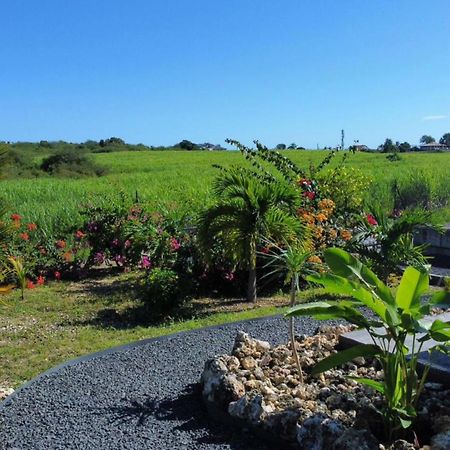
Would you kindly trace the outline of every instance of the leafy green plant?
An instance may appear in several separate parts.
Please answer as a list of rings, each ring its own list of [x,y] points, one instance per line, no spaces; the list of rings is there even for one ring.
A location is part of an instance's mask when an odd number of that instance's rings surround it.
[[[355,380],[376,390],[384,397],[384,409],[383,414],[387,430],[387,436],[390,441],[399,431],[410,427],[416,416],[416,409],[429,369],[428,365],[420,377],[417,370],[418,358],[425,342],[434,339],[437,343],[428,352],[437,351],[450,352],[447,346],[450,342],[450,322],[444,322],[438,319],[431,322],[424,319],[432,307],[446,307],[450,301],[449,292],[442,291],[435,293],[427,303],[421,303],[421,296],[428,291],[428,275],[409,266],[404,273],[395,297],[387,286],[367,267],[350,254],[341,249],[333,248],[325,251],[325,259],[332,272],[307,277],[309,281],[322,285],[327,293],[345,295],[350,299],[334,301],[317,302],[295,306],[286,313],[287,317],[308,315],[321,320],[340,318],[367,330],[373,343],[358,345],[331,355],[318,363],[313,369],[313,374],[320,373],[342,364],[359,356],[374,357],[379,361],[383,369],[384,376],[382,381],[355,377]],[[374,315],[365,315],[357,309],[361,306],[367,307]]]
[[[229,256],[236,264],[248,270],[247,301],[256,301],[256,284],[257,280],[256,271],[257,246],[263,237],[284,238],[294,237],[301,232],[303,225],[295,216],[295,208],[298,201],[298,195],[287,183],[277,182],[263,182],[255,177],[253,173],[242,168],[233,168],[222,171],[213,183],[213,191],[217,200],[215,204],[205,210],[200,214],[198,236],[203,249],[207,252],[213,247],[217,238],[225,242],[225,248]]]
[[[400,211],[395,214],[388,214],[379,207],[373,207],[374,213],[362,217],[356,229],[351,244],[351,249],[362,256],[365,263],[369,264],[376,273],[384,280],[392,273],[398,273],[400,265],[411,265],[421,270],[425,270],[428,264],[428,260],[424,255],[426,245],[415,245],[413,241],[413,233],[419,226],[431,226],[439,231],[440,227],[433,223],[432,216],[430,212],[421,209]]]
[[[155,268],[146,276],[144,281],[145,297],[145,302],[147,306],[150,306],[158,312],[164,312],[169,311],[184,301],[188,297],[189,289],[187,284],[187,280],[181,280],[178,274],[174,271],[170,269],[159,268]]]
[[[27,281],[27,271],[24,264],[23,260],[20,258],[8,257],[7,262],[8,262],[7,267],[7,273],[12,275],[12,276],[16,281],[17,285],[21,292],[21,299],[24,300],[24,292],[26,287]]]
[[[325,198],[329,198],[333,200],[338,210],[347,213],[353,213],[361,211],[364,199],[364,194],[372,182],[372,178],[364,174],[361,170],[350,167],[343,167],[339,167],[323,171],[318,177],[321,195]]]
[[[314,265],[311,261],[312,253],[307,249],[308,243],[307,235],[303,241],[296,240],[292,244],[286,243],[281,247],[268,241],[268,252],[261,254],[268,260],[264,267],[269,270],[265,276],[269,277],[275,275],[283,274],[285,277],[285,283],[290,285],[290,308],[294,307],[296,303],[296,297],[297,293],[300,289],[300,282],[306,275],[314,273]],[[300,382],[303,383],[304,379],[302,368],[295,344],[294,323],[294,317],[289,317],[289,332],[291,347],[299,374]]]

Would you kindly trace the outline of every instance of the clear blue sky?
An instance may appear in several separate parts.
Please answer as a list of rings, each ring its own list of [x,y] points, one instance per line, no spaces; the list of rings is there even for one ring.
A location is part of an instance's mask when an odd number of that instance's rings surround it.
[[[347,145],[357,139],[372,146],[380,144],[386,137],[416,143],[425,132],[437,138],[450,129],[450,0],[279,0],[12,0],[0,2],[0,140],[58,140],[80,141],[118,136],[132,143],[168,145],[185,138],[197,142],[222,143],[227,136],[249,143],[256,138],[269,145],[294,142],[307,147],[339,144],[341,127],[345,129]]]

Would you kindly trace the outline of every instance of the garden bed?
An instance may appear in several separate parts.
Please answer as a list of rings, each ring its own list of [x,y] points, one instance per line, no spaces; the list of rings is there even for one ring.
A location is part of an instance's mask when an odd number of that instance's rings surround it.
[[[349,330],[347,326],[331,327],[321,327],[319,333],[312,336],[299,336],[296,344],[305,377],[302,384],[290,346],[284,345],[272,346],[267,342],[253,339],[246,333],[238,333],[231,353],[215,357],[207,362],[202,377],[203,397],[209,410],[217,420],[239,427],[252,429],[254,433],[271,441],[274,448],[281,448],[286,445],[305,450],[343,450],[358,449],[377,450],[386,438],[381,415],[377,411],[382,405],[382,397],[371,389],[347,377],[363,377],[379,380],[384,375],[377,361],[360,357],[340,368],[330,370],[321,375],[311,375],[311,369],[316,363],[334,352],[341,334]],[[389,449],[415,449],[414,444],[432,444],[432,449],[441,450],[450,448],[450,391],[441,384],[429,382],[426,386],[418,409],[418,417],[414,433],[402,436],[410,442],[398,440]]]

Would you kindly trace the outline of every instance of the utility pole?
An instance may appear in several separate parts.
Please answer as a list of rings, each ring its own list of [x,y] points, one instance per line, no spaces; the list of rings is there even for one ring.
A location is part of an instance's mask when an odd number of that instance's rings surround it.
[[[342,128],[341,133],[341,150],[344,150],[344,131]]]

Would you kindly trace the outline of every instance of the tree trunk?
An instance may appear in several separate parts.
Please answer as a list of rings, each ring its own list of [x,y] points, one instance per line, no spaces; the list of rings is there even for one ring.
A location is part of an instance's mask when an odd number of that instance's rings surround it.
[[[257,295],[256,290],[256,267],[252,266],[254,267],[250,267],[249,272],[248,280],[247,293],[247,301],[252,302],[256,302]]]

